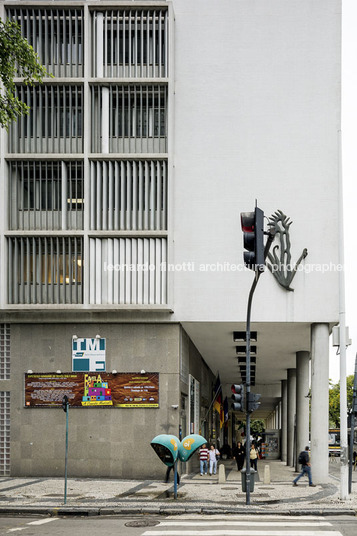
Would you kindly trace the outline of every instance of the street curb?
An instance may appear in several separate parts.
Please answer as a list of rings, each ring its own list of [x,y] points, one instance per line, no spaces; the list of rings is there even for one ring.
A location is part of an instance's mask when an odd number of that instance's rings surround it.
[[[292,510],[290,511],[290,515],[301,516],[311,515],[328,516],[339,516],[346,515],[357,516],[357,511],[356,511],[352,509],[330,509],[326,508],[328,509],[318,510],[319,509],[313,510],[315,509],[300,511],[301,510],[297,511]]]
[[[268,510],[257,507],[233,508],[223,508],[218,506],[213,508],[201,507],[174,507],[170,506],[166,507],[104,507],[100,508],[94,507],[75,507],[63,505],[59,507],[33,506],[0,506],[0,515],[38,515],[55,517],[64,516],[114,516],[155,515],[165,516],[174,515],[194,514],[203,515],[239,515],[274,516],[278,515],[295,516],[303,517],[304,516],[357,516],[357,511],[350,509],[331,509],[333,508],[319,509],[289,510],[280,509],[278,510]]]

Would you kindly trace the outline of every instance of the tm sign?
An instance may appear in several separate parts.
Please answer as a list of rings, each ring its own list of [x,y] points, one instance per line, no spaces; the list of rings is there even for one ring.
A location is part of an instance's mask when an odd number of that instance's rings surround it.
[[[73,338],[72,343],[72,370],[75,372],[91,372],[106,371],[106,339],[97,337],[95,338]]]

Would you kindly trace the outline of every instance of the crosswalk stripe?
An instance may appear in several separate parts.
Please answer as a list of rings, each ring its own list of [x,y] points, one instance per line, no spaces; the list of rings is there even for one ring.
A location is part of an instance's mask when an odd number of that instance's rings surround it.
[[[229,514],[230,520],[247,520],[251,519],[268,520],[278,521],[279,520],[287,520],[302,519],[301,515],[296,516],[292,515],[278,515],[274,514],[268,515],[259,515],[259,518],[257,515],[241,514]],[[197,520],[197,514],[182,514],[178,515],[171,515],[166,519],[173,520]],[[227,518],[219,514],[200,514],[200,519],[219,520],[223,521]],[[327,517],[321,516],[303,516],[304,521],[325,521]]]
[[[238,521],[213,521],[209,520],[205,521],[193,521],[168,521],[160,522],[159,526],[180,526],[185,527],[192,526],[232,526],[275,527],[309,527],[332,526],[330,522],[324,521],[317,521],[313,520],[309,521]]]
[[[54,517],[53,518],[49,518],[41,519],[39,520],[26,523],[26,525],[40,525],[54,521],[59,519],[61,518]],[[8,529],[7,533],[19,532],[24,530],[28,530],[26,526],[23,527],[19,527]]]
[[[48,518],[35,521],[27,523],[29,525],[42,525],[59,519],[61,518],[55,517],[51,517],[53,518]]]
[[[165,530],[161,531],[155,530],[151,530],[144,532],[142,536],[202,536],[204,533],[204,536],[342,536],[339,531],[299,531],[291,530],[293,531],[275,530],[277,531],[257,530],[250,531],[244,530],[229,530],[225,529],[223,530],[207,530],[203,533],[198,530],[190,530],[186,531],[178,530]]]

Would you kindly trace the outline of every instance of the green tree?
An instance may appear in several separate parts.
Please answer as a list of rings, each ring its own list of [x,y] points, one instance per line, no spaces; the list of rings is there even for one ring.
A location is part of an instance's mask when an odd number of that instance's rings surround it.
[[[0,18],[0,80],[2,90],[0,96],[0,126],[8,129],[10,122],[29,112],[29,107],[16,96],[14,78],[17,77],[23,78],[23,82],[27,85],[32,85],[37,82],[41,83],[44,76],[48,74],[44,66],[41,65],[39,58],[32,47],[28,42],[21,34],[21,30],[19,26],[16,22],[9,20],[3,22]]]
[[[251,421],[251,434],[255,436],[256,435],[257,435],[261,436],[263,433],[265,429],[265,426],[264,421],[256,419],[255,419]]]
[[[340,382],[334,384],[330,382],[329,397],[329,415],[330,423],[333,427],[340,428]],[[350,410],[352,406],[354,375],[347,376],[347,402],[348,410]]]

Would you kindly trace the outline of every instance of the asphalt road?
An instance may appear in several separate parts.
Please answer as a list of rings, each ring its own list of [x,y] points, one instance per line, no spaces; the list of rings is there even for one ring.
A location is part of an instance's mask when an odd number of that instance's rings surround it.
[[[116,517],[60,517],[0,517],[0,535],[19,534],[26,536],[55,536],[73,534],[77,536],[88,536],[88,534],[99,534],[105,536],[229,536],[355,536],[357,532],[357,517],[347,516],[295,516],[216,516],[187,515],[171,517],[158,516]]]

